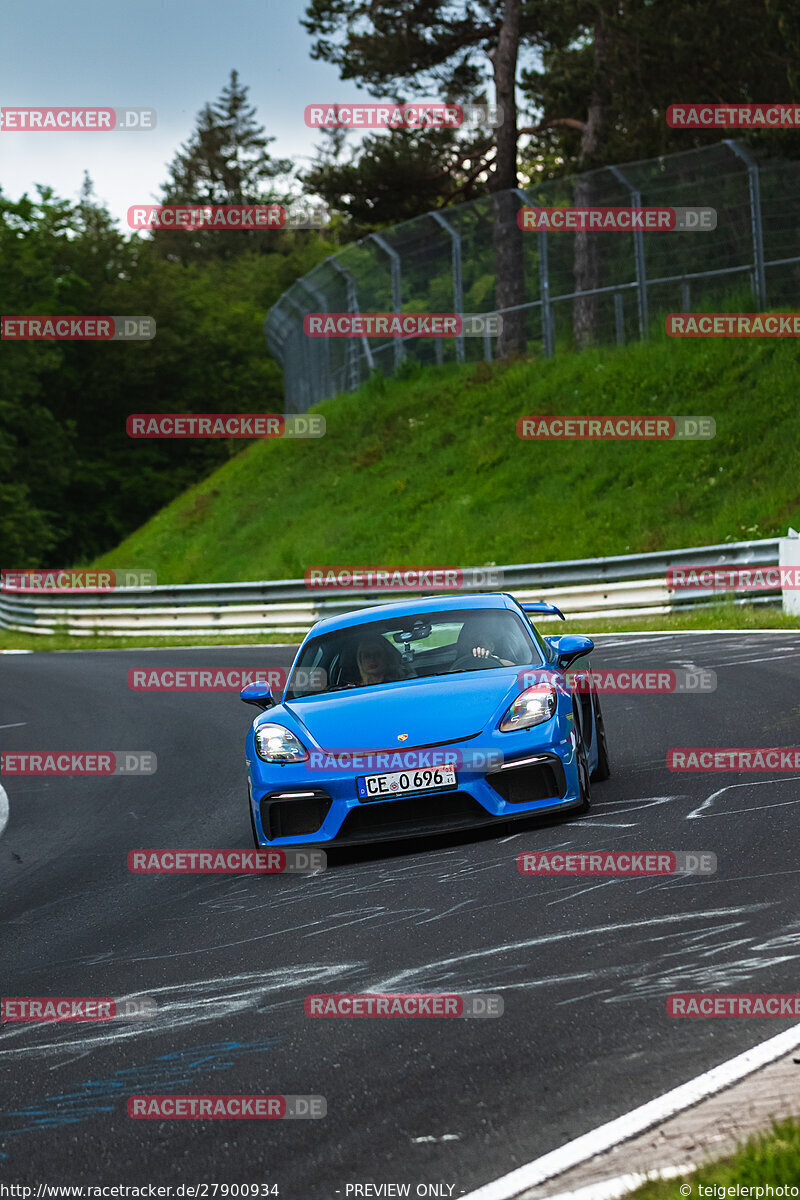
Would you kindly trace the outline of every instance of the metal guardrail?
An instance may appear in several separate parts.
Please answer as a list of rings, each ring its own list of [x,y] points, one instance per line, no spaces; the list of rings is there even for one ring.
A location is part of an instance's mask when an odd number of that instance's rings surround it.
[[[252,634],[279,633],[304,634],[319,618],[398,599],[398,593],[349,593],[326,599],[299,579],[215,584],[161,585],[150,588],[127,588],[107,593],[72,595],[0,591],[0,628],[34,634],[66,633],[71,636],[154,637],[170,635]],[[719,567],[770,566],[778,564],[780,539],[774,538],[639,554],[495,567],[503,576],[502,588],[523,600],[551,600],[569,616],[614,617],[666,613],[689,606],[707,605],[720,599],[709,590],[676,595],[665,583],[670,567]],[[782,592],[777,590],[747,596],[747,602],[779,603]]]

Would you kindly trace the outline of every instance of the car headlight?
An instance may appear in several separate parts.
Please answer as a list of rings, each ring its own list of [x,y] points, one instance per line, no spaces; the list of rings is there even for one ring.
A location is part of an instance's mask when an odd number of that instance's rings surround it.
[[[272,723],[266,723],[257,727],[255,734],[255,743],[257,754],[263,761],[279,763],[296,762],[305,761],[308,757],[308,752],[306,748],[292,732],[283,726]]]
[[[506,713],[499,726],[500,730],[505,732],[523,729],[547,721],[554,715],[557,705],[556,691],[553,687],[537,685],[526,689],[514,701]]]

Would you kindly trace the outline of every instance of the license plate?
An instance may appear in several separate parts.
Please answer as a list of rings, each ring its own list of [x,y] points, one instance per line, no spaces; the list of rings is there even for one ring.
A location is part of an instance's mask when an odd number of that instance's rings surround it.
[[[358,797],[363,801],[370,802],[422,791],[453,789],[456,785],[455,767],[450,763],[439,767],[371,775],[357,778]]]

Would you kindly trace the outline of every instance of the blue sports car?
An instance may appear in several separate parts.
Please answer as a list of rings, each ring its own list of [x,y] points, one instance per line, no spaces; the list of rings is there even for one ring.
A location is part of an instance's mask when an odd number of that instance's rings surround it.
[[[318,621],[301,644],[281,697],[273,697],[266,683],[250,683],[240,697],[261,709],[246,737],[250,812],[254,841],[258,847],[362,843],[479,827],[533,814],[589,810],[591,779],[602,780],[610,774],[602,716],[596,692],[575,689],[566,669],[595,649],[591,639],[583,636],[542,637],[527,614],[560,611],[548,603],[520,604],[508,594],[481,594],[455,597],[418,598],[371,607]]]

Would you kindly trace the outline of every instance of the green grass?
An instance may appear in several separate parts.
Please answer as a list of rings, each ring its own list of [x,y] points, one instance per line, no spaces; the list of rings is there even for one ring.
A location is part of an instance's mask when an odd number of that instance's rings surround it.
[[[266,634],[239,636],[233,634],[209,636],[197,635],[154,637],[116,637],[100,635],[82,636],[71,636],[65,633],[58,633],[51,635],[37,635],[0,630],[0,650],[60,651],[65,650],[74,651],[120,649],[154,648],[180,646],[270,645],[275,644],[299,643],[301,637],[291,634]]]
[[[703,1166],[697,1171],[680,1179],[648,1182],[629,1194],[630,1200],[681,1200],[680,1184],[691,1185],[690,1200],[702,1200],[697,1186],[768,1185],[789,1187],[800,1183],[800,1122],[789,1119],[779,1123],[774,1123],[770,1131],[753,1137],[733,1155]]]
[[[511,363],[409,369],[406,378],[374,379],[355,394],[342,395],[315,408],[327,418],[327,434],[322,439],[257,442],[177,499],[95,565],[155,568],[160,584],[296,578],[315,565],[488,565],[628,553],[772,536],[800,523],[800,477],[796,466],[800,416],[796,349],[790,340],[665,340]],[[717,421],[717,438],[707,442],[526,443],[516,438],[516,418],[533,414],[710,415]]]
[[[328,434],[321,439],[256,442],[176,500],[94,566],[155,569],[160,584],[301,578],[310,566],[496,565],[631,553],[775,536],[800,525],[800,477],[797,466],[800,419],[796,349],[789,339],[678,340],[656,335],[650,343],[502,363],[404,369],[400,379],[374,378],[357,393],[341,395],[313,409],[326,417]],[[516,435],[516,419],[529,414],[576,415],[709,415],[717,422],[717,437],[709,442],[521,442]],[[574,619],[559,629],[594,631],[724,628],[799,628],[800,621],[772,608],[720,606],[680,614],[626,619]],[[142,646],[248,644],[296,640],[296,635],[192,635],[152,639],[23,635],[0,632],[0,648],[57,649],[125,648]]]

